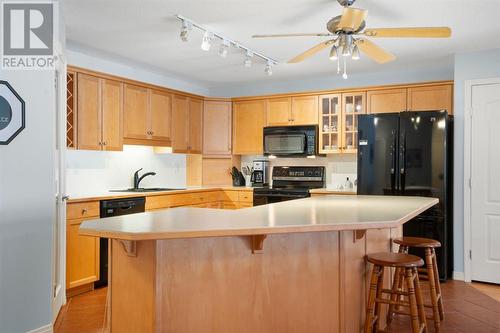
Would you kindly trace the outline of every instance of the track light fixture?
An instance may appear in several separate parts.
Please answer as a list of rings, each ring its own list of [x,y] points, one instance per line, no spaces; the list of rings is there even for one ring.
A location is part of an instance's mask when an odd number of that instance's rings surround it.
[[[273,72],[272,71],[272,63],[268,61],[265,68],[265,73],[269,76],[271,76]]]
[[[219,55],[224,58],[227,57],[228,52],[229,50],[230,42],[226,40],[223,40],[220,45],[219,51]]]
[[[212,43],[215,38],[221,41],[218,53],[223,58],[227,57],[230,47],[244,51],[245,59],[243,63],[245,67],[251,67],[254,59],[258,58],[266,63],[265,72],[268,75],[272,75],[272,66],[278,64],[278,61],[253,50],[205,27],[190,20],[180,15],[175,16],[182,22],[180,34],[181,41],[188,41],[188,33],[194,27],[203,32],[204,33],[201,45],[201,49],[205,51],[209,51]]]

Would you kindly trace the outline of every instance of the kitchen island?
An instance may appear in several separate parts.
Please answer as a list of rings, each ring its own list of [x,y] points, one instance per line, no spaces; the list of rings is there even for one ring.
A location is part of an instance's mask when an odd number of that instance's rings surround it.
[[[110,238],[110,285],[108,319],[111,332],[358,332],[363,325],[367,269],[364,258],[367,253],[391,250],[391,239],[401,235],[401,225],[439,202],[436,198],[359,196],[334,195],[296,200],[232,211],[200,208],[177,208],[82,222],[79,234]]]

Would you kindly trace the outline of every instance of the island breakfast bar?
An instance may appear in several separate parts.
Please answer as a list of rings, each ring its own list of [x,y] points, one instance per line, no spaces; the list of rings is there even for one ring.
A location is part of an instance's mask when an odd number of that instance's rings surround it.
[[[176,208],[82,222],[79,234],[110,238],[109,292],[107,325],[112,332],[360,332],[364,322],[365,300],[368,271],[365,261],[365,254],[391,250],[391,239],[401,235],[402,224],[438,203],[438,199],[417,197],[363,196],[330,195],[283,202],[232,211],[201,208]]]

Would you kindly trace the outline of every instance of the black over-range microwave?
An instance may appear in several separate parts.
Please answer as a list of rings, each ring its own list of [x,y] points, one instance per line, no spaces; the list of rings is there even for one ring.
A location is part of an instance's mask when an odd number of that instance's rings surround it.
[[[318,154],[318,126],[310,125],[312,126],[291,126],[269,127],[265,127],[263,131],[263,150],[265,155],[296,157],[301,157],[314,156]]]

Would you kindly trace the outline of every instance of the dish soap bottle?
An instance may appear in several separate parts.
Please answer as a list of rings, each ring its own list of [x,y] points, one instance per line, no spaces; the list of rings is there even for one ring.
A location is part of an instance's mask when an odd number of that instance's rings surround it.
[[[348,178],[347,176],[344,188],[346,190],[353,190],[353,183],[349,180],[349,176]]]

